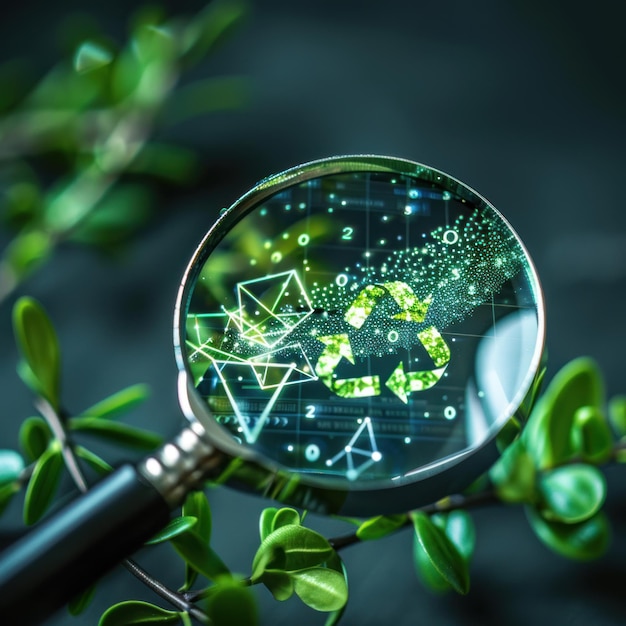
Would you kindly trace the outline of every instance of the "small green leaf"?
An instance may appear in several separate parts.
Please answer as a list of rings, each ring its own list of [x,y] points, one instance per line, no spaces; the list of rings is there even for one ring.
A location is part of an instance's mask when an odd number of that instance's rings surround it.
[[[7,268],[12,274],[11,278],[18,281],[25,278],[45,262],[51,255],[53,251],[53,245],[51,237],[49,233],[38,230],[30,230],[15,236],[4,251],[4,258]]]
[[[602,512],[598,512],[592,517],[582,522],[571,524],[547,520],[533,508],[527,507],[526,511],[531,526],[541,541],[554,551],[561,555],[574,560],[587,561],[600,557],[605,553],[610,542],[610,530],[608,520]]]
[[[474,550],[476,537],[474,524],[471,516],[466,511],[460,510],[456,510],[445,514],[439,514],[435,517],[442,518],[443,522],[443,528],[447,536],[455,546],[463,558],[467,561],[471,558]]]
[[[34,299],[27,297],[22,297],[16,303],[13,309],[13,320],[14,330],[18,346],[34,378],[37,382],[37,392],[42,394],[54,408],[58,408],[59,404],[60,378],[60,350],[57,336],[53,326],[43,307]]]
[[[516,418],[512,418],[507,421],[499,432],[496,437],[496,442],[497,448],[500,454],[503,454],[510,445],[514,442],[521,432],[521,427],[519,422]]]
[[[152,450],[162,443],[163,439],[160,435],[124,424],[92,417],[73,417],[68,422],[70,430],[98,436],[100,438],[139,449]]]
[[[417,534],[414,534],[413,549],[413,557],[416,573],[420,581],[430,590],[436,592],[444,592],[450,590],[451,586],[439,572],[435,567],[432,561],[417,537]]]
[[[99,44],[88,41],[82,44],[78,49],[74,58],[74,70],[80,74],[87,73],[101,68],[111,63],[113,57],[111,53]]]
[[[610,422],[618,437],[626,437],[626,395],[619,395],[611,398],[608,405],[608,413]]]
[[[277,601],[284,601],[290,598],[294,592],[294,581],[290,573],[279,570],[274,570],[270,569],[264,571],[260,579]]]
[[[475,530],[472,518],[467,512],[458,510],[445,514],[438,514],[431,517],[432,521],[439,529],[443,530],[463,558],[468,562],[472,555],[475,545]],[[416,533],[413,549],[414,562],[418,576],[424,585],[435,592],[443,592],[452,588],[450,583],[439,573],[428,554],[418,539]]]
[[[24,523],[31,526],[41,518],[54,498],[60,479],[63,466],[62,454],[58,446],[52,444],[40,457],[36,464],[27,487],[24,505]]]
[[[84,612],[91,602],[95,594],[96,586],[92,585],[79,595],[74,597],[67,605],[68,611],[72,616],[77,616]]]
[[[194,527],[198,521],[197,518],[190,516],[181,516],[173,519],[160,531],[148,541],[145,543],[148,545],[153,545],[167,541],[168,541]]]
[[[392,533],[402,527],[407,521],[407,516],[403,514],[396,515],[378,516],[362,522],[356,532],[357,537],[362,541],[379,539]]]
[[[210,506],[206,494],[201,491],[194,491],[189,493],[183,505],[182,512],[184,516],[193,516],[198,520],[196,525],[194,531],[200,538],[206,542],[210,542],[212,530],[212,515]]]
[[[495,487],[498,497],[504,502],[530,502],[534,500],[535,494],[536,470],[533,459],[526,449],[522,438],[516,440],[506,449],[502,455],[489,471],[489,476]]]
[[[465,594],[469,591],[470,582],[468,565],[453,543],[441,529],[437,527],[427,515],[421,512],[414,512],[412,517],[417,539],[436,569],[446,582],[458,593]]]
[[[172,538],[171,543],[180,556],[194,569],[210,580],[214,580],[216,577],[230,573],[228,569],[221,559],[208,544],[201,539],[193,530],[189,530]]]
[[[280,569],[289,572],[318,566],[325,562],[334,552],[327,539],[318,533],[308,528],[295,525],[287,525],[279,528],[270,534],[261,544],[254,558],[252,566],[252,579],[256,578],[264,569]],[[264,563],[263,567],[259,566]]]
[[[547,367],[543,366],[536,374],[530,389],[521,405],[515,415],[521,420],[522,424],[526,423],[539,397],[547,371]],[[542,361],[545,362],[545,352]]]
[[[263,541],[270,535],[273,530],[273,520],[278,510],[276,507],[267,507],[262,510],[259,520],[259,526],[260,540]]]
[[[613,436],[603,411],[596,407],[586,407],[579,408],[575,413],[571,434],[571,441],[575,454],[587,462],[599,464],[608,460],[612,454],[613,444]]]
[[[166,62],[172,59],[177,52],[176,46],[177,42],[171,31],[167,26],[152,24],[140,24],[135,31],[133,41],[133,48],[139,59],[143,64],[148,64],[156,62]]]
[[[81,446],[75,446],[74,451],[76,456],[82,459],[87,463],[100,475],[107,475],[113,471],[113,467],[100,457],[89,450]]]
[[[20,427],[19,436],[20,446],[29,460],[33,461],[40,457],[47,448],[53,436],[49,426],[45,420],[38,416],[33,416],[24,420]]]
[[[306,605],[318,611],[334,611],[339,610],[346,604],[348,597],[348,589],[344,576],[335,570],[322,567],[314,567],[292,573],[295,593]]]
[[[0,450],[0,485],[13,482],[18,479],[25,466],[24,461],[19,453],[13,450]]]
[[[301,523],[299,512],[292,508],[282,508],[277,511],[272,520],[272,532],[283,526],[290,525],[294,525],[299,526]]]
[[[150,394],[150,390],[149,386],[142,384],[136,384],[111,395],[100,402],[83,411],[81,415],[85,417],[113,419],[129,411],[146,400]]]
[[[2,514],[12,499],[14,495],[20,491],[20,484],[16,482],[0,485],[0,515]]]
[[[207,544],[210,543],[212,528],[212,516],[209,503],[205,493],[201,491],[194,491],[189,493],[183,505],[182,510],[183,516],[191,516],[196,518],[197,522],[194,528],[194,532],[203,541]],[[190,589],[197,579],[198,573],[189,563],[185,563],[185,582],[180,590],[186,590]]]
[[[603,503],[606,495],[606,482],[602,473],[594,466],[582,464],[575,464],[557,468],[542,475],[539,484],[543,502],[542,515],[548,519],[572,524],[585,520],[591,517],[599,510]]]
[[[254,597],[249,588],[244,587],[234,579],[228,577],[219,580],[213,588],[207,603],[207,613],[213,626],[254,626],[259,623],[258,611]]]
[[[601,407],[603,403],[604,391],[603,381],[597,365],[592,359],[581,357],[570,362],[559,371],[535,406],[527,425],[522,434],[522,438],[539,469],[546,469],[569,460],[576,454],[572,447],[570,434],[576,412],[580,407]]]
[[[149,603],[137,601],[126,601],[111,606],[101,617],[97,626],[129,626],[139,624],[177,624],[181,623],[181,618],[179,613],[167,610]]]
[[[347,570],[338,553],[336,551],[326,564],[329,568],[334,569],[342,575],[346,586],[346,591],[349,598],[349,588]],[[331,612],[330,613],[327,618],[324,626],[337,626],[340,622],[344,614],[347,607],[347,600],[342,607]]]

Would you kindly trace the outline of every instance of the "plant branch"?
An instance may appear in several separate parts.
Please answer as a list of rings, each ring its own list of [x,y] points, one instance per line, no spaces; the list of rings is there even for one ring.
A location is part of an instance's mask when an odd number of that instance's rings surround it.
[[[66,466],[75,485],[83,493],[88,492],[89,487],[75,455],[60,416],[54,408],[46,399],[40,397],[35,400],[35,405],[49,425],[55,437],[59,441]],[[169,602],[177,609],[185,612],[203,624],[210,624],[210,619],[202,610],[194,606],[185,595],[170,589],[152,576],[131,559],[126,559],[122,563],[126,569],[145,585],[163,599]]]
[[[60,444],[63,457],[66,466],[74,483],[81,493],[85,493],[88,489],[87,483],[69,442],[66,432],[61,419],[57,412],[46,399],[39,397],[34,402],[36,408],[46,420],[51,429],[53,434]]]
[[[499,502],[494,489],[486,489],[486,490],[466,495],[456,495],[447,497],[435,503],[416,509],[429,515],[440,513],[450,512],[454,510],[474,508]],[[355,532],[329,539],[330,545],[337,551],[360,542],[361,540]],[[400,530],[409,527],[412,523],[410,513],[406,513],[406,519],[403,525],[396,530]]]

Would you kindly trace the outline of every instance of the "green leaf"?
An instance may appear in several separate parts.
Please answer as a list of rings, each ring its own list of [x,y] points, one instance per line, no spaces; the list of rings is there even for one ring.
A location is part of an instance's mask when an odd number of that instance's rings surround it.
[[[344,579],[346,587],[346,591],[349,598],[349,592],[348,577],[346,568],[338,553],[336,551],[333,556],[327,563],[327,567],[334,569],[342,575]],[[330,613],[327,618],[324,626],[335,626],[340,623],[347,607],[347,600],[342,607],[331,612]]]
[[[519,502],[530,502],[534,500],[535,496],[536,469],[533,459],[526,449],[523,439],[517,439],[506,449],[502,455],[489,471],[489,476],[495,487],[497,495],[502,501],[514,503]]]
[[[532,528],[543,543],[557,553],[573,560],[588,561],[602,556],[606,551],[610,542],[610,530],[608,521],[603,512],[599,512],[585,521],[573,524],[547,520],[533,508],[527,507],[527,515]]]
[[[181,622],[181,618],[179,613],[167,610],[149,603],[137,601],[126,601],[111,606],[101,617],[97,626],[129,626],[137,624],[177,624]]]
[[[69,429],[75,432],[80,432],[97,436],[102,439],[139,449],[152,450],[162,443],[163,439],[160,435],[124,424],[90,417],[75,417],[68,421]]]
[[[280,569],[286,571],[294,571],[318,566],[325,562],[334,552],[327,539],[318,533],[308,528],[296,525],[287,525],[279,528],[271,533],[261,544],[254,558],[252,566],[252,580],[261,575],[264,569]]]
[[[171,543],[178,553],[184,560],[191,567],[210,580],[214,580],[216,577],[230,573],[228,569],[221,559],[208,544],[201,539],[193,530],[189,530],[172,538]]]
[[[570,362],[559,371],[535,406],[527,425],[522,434],[522,438],[539,469],[546,469],[570,460],[575,453],[572,447],[570,434],[576,412],[580,407],[601,407],[603,403],[604,391],[602,378],[597,365],[592,359],[581,357]]]
[[[521,427],[519,422],[516,418],[512,418],[507,421],[499,432],[496,437],[496,442],[497,448],[500,454],[503,454],[507,449],[516,439],[519,435],[521,431]]]
[[[264,570],[261,580],[271,593],[274,598],[278,601],[284,601],[290,598],[294,592],[294,581],[290,573],[279,570],[270,570]]]
[[[53,435],[47,422],[42,418],[38,416],[33,416],[24,420],[20,427],[19,436],[20,446],[29,460],[33,461],[40,457],[47,448],[53,437]]]
[[[619,437],[626,437],[626,395],[619,395],[611,398],[608,405],[608,414],[610,422],[615,431]]]
[[[357,537],[362,541],[379,539],[392,533],[402,527],[407,522],[407,517],[404,513],[397,515],[378,516],[362,522],[356,532]]]
[[[613,436],[603,411],[596,407],[586,407],[579,408],[575,413],[571,434],[571,442],[575,454],[590,463],[600,464],[608,460],[612,454],[613,446]]]
[[[62,452],[57,445],[52,445],[39,457],[32,474],[26,492],[24,506],[24,523],[31,526],[41,518],[54,498],[60,479],[63,466]]]
[[[17,452],[13,450],[0,450],[0,485],[13,482],[18,479],[25,466],[22,456]]]
[[[443,530],[465,561],[469,563],[475,547],[475,530],[472,518],[467,512],[458,510],[445,514],[434,515],[431,520],[439,529]],[[414,564],[419,578],[426,587],[437,592],[443,592],[452,588],[450,584],[439,572],[418,538],[416,533],[413,548]]]
[[[335,570],[322,567],[314,567],[292,573],[295,593],[306,605],[318,611],[334,611],[339,610],[346,604],[348,597],[348,589],[344,576]]]
[[[13,325],[18,347],[32,374],[37,383],[36,391],[45,397],[55,409],[59,407],[60,375],[61,370],[59,345],[56,333],[50,320],[42,306],[32,298],[22,297],[15,304],[13,311]]]
[[[78,49],[74,57],[74,70],[80,74],[87,73],[101,68],[110,64],[113,58],[112,54],[98,43],[87,41],[82,44]]]
[[[273,530],[273,520],[278,510],[276,507],[267,507],[262,510],[259,520],[259,528],[260,540],[263,541],[270,535]]]
[[[173,519],[160,531],[154,536],[146,542],[146,545],[153,545],[170,540],[189,530],[195,526],[198,520],[194,517],[190,516],[181,516]]]
[[[13,238],[5,250],[4,254],[4,258],[14,280],[22,280],[45,262],[51,255],[53,251],[53,245],[51,237],[49,233],[37,230],[34,230],[21,233]]]
[[[133,48],[139,59],[143,64],[147,65],[154,62],[161,63],[170,61],[177,54],[176,43],[177,43],[170,29],[166,25],[146,24],[140,24],[136,29],[133,40]]]
[[[107,475],[113,471],[113,467],[97,455],[82,446],[75,446],[74,451],[77,457],[81,458],[93,468],[99,475]]]
[[[92,585],[79,595],[74,597],[67,605],[68,611],[72,616],[77,616],[84,612],[91,602],[95,594],[96,586]]]
[[[142,384],[137,384],[128,387],[112,395],[83,411],[81,415],[85,417],[113,419],[129,411],[145,401],[150,396],[150,389],[148,385]]]
[[[14,495],[20,491],[20,483],[16,482],[0,485],[0,515],[2,514],[12,499]]]
[[[576,464],[557,468],[542,475],[539,482],[543,505],[541,512],[546,519],[569,523],[576,523],[592,517],[601,507],[606,495],[606,481],[601,471],[592,465]]]
[[[420,581],[430,590],[436,592],[444,592],[450,590],[451,586],[435,567],[432,561],[419,540],[416,533],[414,534],[413,549],[413,559],[416,573]]]
[[[197,522],[194,528],[194,533],[198,535],[206,544],[210,543],[212,531],[212,516],[209,503],[205,493],[201,491],[194,491],[189,493],[183,505],[182,510],[183,516],[191,516],[196,518]],[[198,572],[186,562],[185,565],[185,581],[180,590],[186,590],[190,589],[197,579]]]
[[[254,626],[259,623],[258,611],[254,597],[250,590],[231,578],[220,579],[213,588],[207,603],[207,613],[213,626]]]
[[[444,514],[437,514],[436,517],[442,519],[442,526],[447,536],[455,546],[463,558],[468,562],[474,552],[476,536],[474,524],[471,516],[465,511],[461,510],[457,510]]]
[[[470,590],[469,569],[466,561],[459,552],[453,543],[441,529],[437,527],[427,515],[421,512],[414,512],[412,516],[415,531],[418,541],[438,572],[449,585],[458,593],[465,594]]]
[[[189,493],[183,505],[182,512],[184,516],[191,516],[197,518],[197,523],[193,531],[203,540],[209,544],[212,532],[212,515],[210,506],[206,494],[201,491],[194,491]]]
[[[278,510],[272,520],[272,532],[283,526],[292,525],[300,526],[301,522],[300,515],[295,509],[286,507]]]
[[[543,366],[536,374],[530,389],[521,405],[516,413],[516,417],[520,419],[523,424],[526,423],[539,397],[543,384],[547,370],[547,367]],[[545,363],[545,358],[541,360]]]

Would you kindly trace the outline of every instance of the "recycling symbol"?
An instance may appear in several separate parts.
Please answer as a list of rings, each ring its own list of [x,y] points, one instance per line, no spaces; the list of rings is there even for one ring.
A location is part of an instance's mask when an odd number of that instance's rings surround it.
[[[334,372],[344,358],[353,365],[355,362],[349,337],[347,333],[317,337],[325,346],[315,366],[315,371],[319,378],[332,392],[341,397],[350,398],[376,396],[381,394],[381,382],[379,375],[370,375],[353,378],[338,379]],[[361,290],[344,315],[344,321],[356,329],[361,329],[367,319],[381,299],[389,293],[401,310],[391,318],[408,322],[423,322],[432,299],[419,300],[409,285],[399,281],[368,285]],[[450,360],[450,349],[434,325],[417,332],[417,337],[435,365],[434,369],[406,372],[401,360],[384,384],[404,403],[408,403],[408,395],[412,392],[423,391],[432,387],[442,378]]]

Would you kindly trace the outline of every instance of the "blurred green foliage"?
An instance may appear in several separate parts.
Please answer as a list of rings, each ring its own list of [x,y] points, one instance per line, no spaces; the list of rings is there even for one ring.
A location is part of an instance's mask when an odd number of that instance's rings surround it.
[[[0,219],[15,233],[0,259],[0,301],[54,254],[55,249],[65,241],[85,244],[112,251],[149,220],[156,202],[154,187],[156,180],[176,184],[189,184],[198,170],[196,156],[189,148],[155,139],[167,128],[182,121],[219,110],[244,106],[247,99],[247,81],[237,76],[211,76],[184,81],[189,69],[212,53],[244,19],[249,8],[244,0],[214,0],[200,13],[189,18],[166,18],[160,11],[143,9],[134,17],[128,42],[119,45],[91,29],[89,38],[78,45],[73,58],[61,61],[29,89],[21,89],[16,62],[9,62],[0,67]]]

